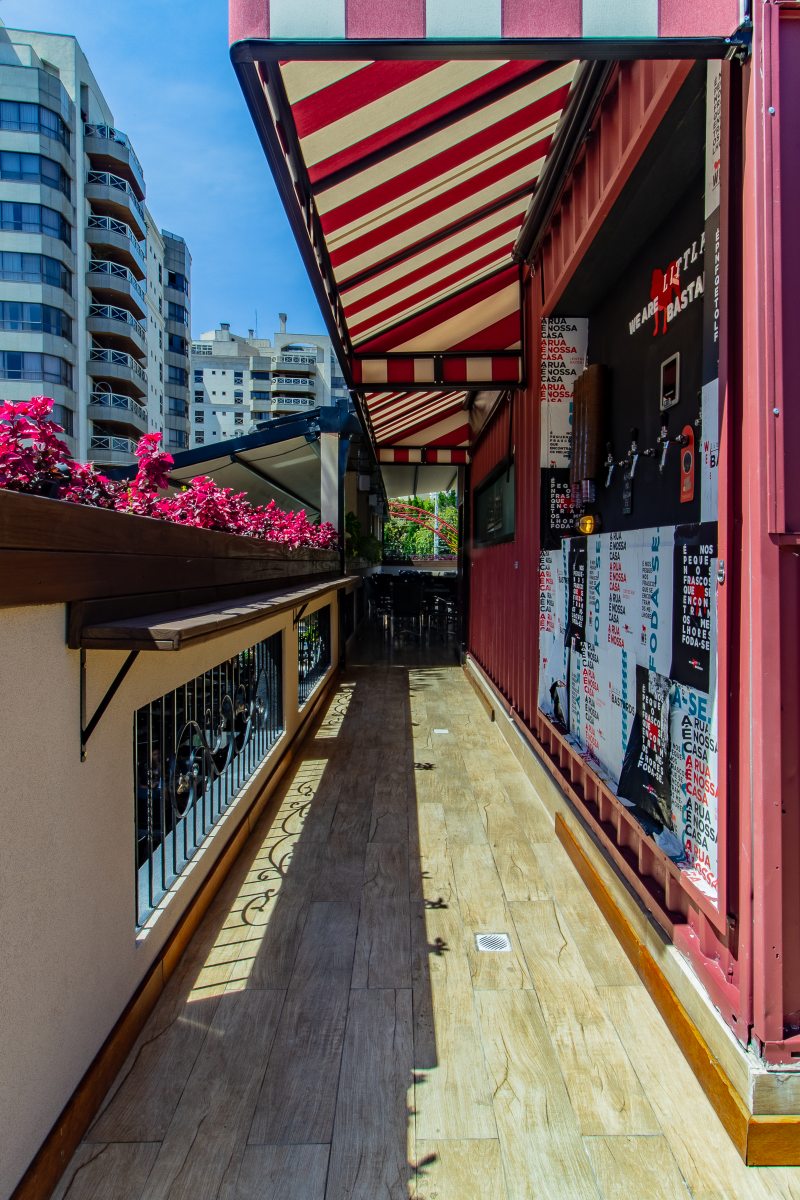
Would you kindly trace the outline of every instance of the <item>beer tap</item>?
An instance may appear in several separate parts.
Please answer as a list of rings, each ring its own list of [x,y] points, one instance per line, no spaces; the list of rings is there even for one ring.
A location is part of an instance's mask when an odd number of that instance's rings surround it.
[[[617,464],[614,458],[611,442],[607,442],[607,455],[604,464],[607,471],[606,481],[605,486],[607,490],[610,487]]]
[[[633,427],[630,432],[631,439],[628,453],[625,459],[618,464],[626,470],[628,475],[631,480],[634,478],[640,452],[638,442],[639,433],[638,428]]]
[[[658,444],[661,448],[661,456],[659,470],[662,474],[666,465],[670,441],[667,416],[665,414],[662,418],[661,430],[658,439]]]

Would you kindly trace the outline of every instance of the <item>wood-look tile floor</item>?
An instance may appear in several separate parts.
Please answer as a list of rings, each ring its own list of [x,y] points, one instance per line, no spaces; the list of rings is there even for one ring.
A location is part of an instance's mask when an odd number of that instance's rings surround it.
[[[777,1197],[800,1199],[800,1171],[745,1169],[644,989],[553,834],[552,821],[456,665],[424,666],[427,653],[413,653],[412,664],[353,665],[278,797],[279,810],[263,820],[214,903],[55,1194],[58,1200],[602,1200],[755,1200]],[[511,951],[479,954],[474,939],[479,932],[507,932]]]

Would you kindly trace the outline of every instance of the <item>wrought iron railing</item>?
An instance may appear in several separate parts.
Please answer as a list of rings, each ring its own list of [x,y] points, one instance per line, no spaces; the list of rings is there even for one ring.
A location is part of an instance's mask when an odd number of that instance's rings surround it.
[[[144,225],[145,219],[143,208],[127,180],[113,173],[104,171],[89,170],[87,180],[88,184],[100,184],[124,192],[127,196]]]
[[[128,368],[146,384],[146,373],[139,363],[130,355],[125,352],[101,347],[93,346],[90,352],[90,361],[107,363]]]
[[[147,423],[147,408],[131,397],[120,393],[92,391],[89,403],[115,410],[124,410],[131,413],[143,422]]]
[[[144,252],[133,230],[124,222],[115,218],[92,213],[89,217],[88,224],[89,229],[101,229],[112,232],[124,237],[129,241],[131,248],[144,265]]]
[[[129,455],[134,455],[138,443],[134,440],[126,437],[96,434],[90,437],[90,450],[118,453]]]
[[[147,303],[145,292],[130,270],[122,264],[108,260],[92,258],[88,267],[90,272],[108,275],[126,279],[143,303]]]
[[[94,303],[90,307],[89,315],[116,321],[129,325],[136,330],[143,339],[147,336],[144,325],[125,309],[119,306]]]
[[[134,755],[136,850],[136,922],[141,926],[189,862],[220,817],[263,762],[283,731],[282,688],[282,634],[278,632],[138,710],[134,718]]]
[[[143,184],[144,175],[141,163],[133,148],[127,135],[121,131],[107,125],[91,123],[84,123],[84,132],[86,137],[95,137],[112,141],[126,148]]]
[[[301,619],[297,625],[298,647],[298,698],[301,705],[305,703],[327,672],[331,664],[331,610],[329,605]]]

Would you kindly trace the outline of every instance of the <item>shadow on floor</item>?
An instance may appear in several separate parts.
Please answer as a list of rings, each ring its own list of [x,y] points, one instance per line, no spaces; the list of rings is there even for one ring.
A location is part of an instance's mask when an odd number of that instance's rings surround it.
[[[453,643],[387,639],[379,629],[367,629],[340,685],[208,913],[55,1195],[80,1200],[111,1175],[118,1200],[279,1197],[283,1200],[366,1200],[423,1195],[417,1185],[436,1155],[429,1150],[417,1164],[414,1134],[415,1101],[437,1061],[428,957],[445,957],[450,950],[443,937],[427,944],[417,817],[417,780],[438,771],[434,754],[414,749],[415,709],[424,704],[427,671],[456,660]],[[426,902],[433,909],[447,909],[448,900],[441,895]]]

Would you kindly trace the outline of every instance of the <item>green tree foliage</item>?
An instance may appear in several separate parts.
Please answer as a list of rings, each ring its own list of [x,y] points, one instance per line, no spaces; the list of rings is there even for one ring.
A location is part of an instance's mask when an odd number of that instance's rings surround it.
[[[411,557],[423,555],[432,555],[434,551],[434,537],[432,529],[425,528],[408,521],[389,518],[384,524],[384,553],[391,556]],[[457,496],[455,491],[438,493],[439,517],[458,528]],[[431,495],[422,497],[410,497],[402,498],[402,502],[412,505],[431,513],[435,511],[435,498]],[[449,553],[446,543],[440,537],[439,546],[439,554]]]

